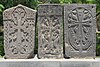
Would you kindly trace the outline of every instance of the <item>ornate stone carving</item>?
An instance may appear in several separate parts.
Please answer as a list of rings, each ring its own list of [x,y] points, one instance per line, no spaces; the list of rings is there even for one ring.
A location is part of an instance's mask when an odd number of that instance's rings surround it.
[[[38,57],[41,58],[56,58],[54,59],[59,58],[63,58],[63,45],[62,41],[63,42],[62,40],[63,36],[63,32],[62,27],[63,29],[62,16],[63,18],[62,13],[62,9],[63,11],[62,6],[58,5],[39,5],[38,10]]]
[[[5,56],[6,58],[21,59],[30,58],[34,56],[34,45],[35,29],[35,19],[36,11],[24,6],[20,5],[18,5],[18,6],[10,8],[4,11],[3,15],[4,25],[4,42],[5,52]]]
[[[65,38],[65,55],[66,57],[75,58],[95,58],[95,53],[96,39],[95,35],[96,29],[96,18],[95,20],[96,16],[95,18],[96,12],[95,13],[96,9],[95,11],[95,5],[85,5],[87,4],[83,5],[78,5],[72,4],[74,5],[65,5],[64,10],[65,17],[64,26],[65,36],[64,34]]]

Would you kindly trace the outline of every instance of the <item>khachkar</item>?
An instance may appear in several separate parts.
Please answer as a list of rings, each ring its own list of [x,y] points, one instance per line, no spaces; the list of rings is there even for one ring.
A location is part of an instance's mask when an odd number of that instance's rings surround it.
[[[30,58],[34,56],[34,43],[35,39],[34,41],[35,35],[35,21],[36,11],[27,7],[26,7],[22,5],[18,5],[18,6],[10,8],[4,11],[3,15],[4,25],[4,40],[5,56],[6,58],[15,59],[23,59]]]
[[[90,5],[85,5],[87,4],[81,5],[71,4],[73,5],[65,5],[64,8],[64,15],[65,13],[64,18],[64,29],[65,33],[64,31],[65,36],[64,34],[65,38],[65,57],[76,58],[95,58],[95,54],[96,38],[96,33],[95,35],[96,29],[96,6],[94,4]]]
[[[41,58],[51,58],[58,59],[63,58],[63,42],[62,44],[63,40],[62,42],[63,36],[63,28],[62,17],[63,17],[62,13],[63,9],[61,5],[53,5],[50,4],[46,5],[39,5],[38,10],[38,57]]]

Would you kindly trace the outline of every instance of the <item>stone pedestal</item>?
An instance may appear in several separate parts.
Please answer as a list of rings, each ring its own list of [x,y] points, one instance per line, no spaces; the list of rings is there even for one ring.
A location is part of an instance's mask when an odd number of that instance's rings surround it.
[[[100,60],[96,59],[95,60],[93,59],[16,59],[18,60],[14,59],[13,60],[11,59],[5,59],[7,60],[3,59],[5,60],[0,60],[0,67],[100,67]]]

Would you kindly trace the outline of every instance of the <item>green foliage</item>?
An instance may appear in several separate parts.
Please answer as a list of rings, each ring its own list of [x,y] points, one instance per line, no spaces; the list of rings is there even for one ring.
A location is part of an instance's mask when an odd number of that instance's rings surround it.
[[[30,5],[30,7],[36,9],[38,4],[38,0],[31,0]]]
[[[50,0],[50,3],[60,3],[60,1],[58,0]]]
[[[0,25],[3,25],[3,20],[2,13],[4,9],[4,7],[1,3],[0,5]]]
[[[100,12],[100,0],[96,0],[96,3],[95,1],[97,8],[97,12]]]
[[[100,56],[100,32],[97,32],[96,37],[96,55],[99,56]]]
[[[3,40],[3,36],[0,36],[0,55],[3,56],[4,56],[4,46],[3,43],[4,45]],[[1,32],[0,31],[0,33],[1,33]]]
[[[97,44],[96,47],[96,56],[100,56],[100,44]]]
[[[1,3],[0,5],[0,12],[2,12],[4,8],[4,7]]]
[[[61,4],[66,3],[70,4],[71,2],[72,4],[72,0],[59,0]]]

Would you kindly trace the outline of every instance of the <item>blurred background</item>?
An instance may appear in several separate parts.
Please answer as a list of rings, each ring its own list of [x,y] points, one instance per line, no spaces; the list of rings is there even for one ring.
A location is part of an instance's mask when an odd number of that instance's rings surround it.
[[[24,5],[33,9],[37,9],[38,4],[44,4],[48,3],[53,4],[70,4],[74,3],[81,4],[96,4],[96,16],[97,22],[96,20],[97,25],[96,34],[96,56],[99,57],[100,57],[100,0],[0,0],[0,57],[3,57],[5,53],[4,52],[4,44],[3,39],[4,41],[3,34],[3,30],[4,32],[3,27],[3,11],[6,9],[17,5],[20,4]],[[37,47],[38,43],[37,45],[38,41],[37,36],[38,35],[37,31],[37,27],[36,30],[36,39],[35,42],[36,42],[35,46],[36,44],[35,53],[37,53],[37,51],[38,45]]]

